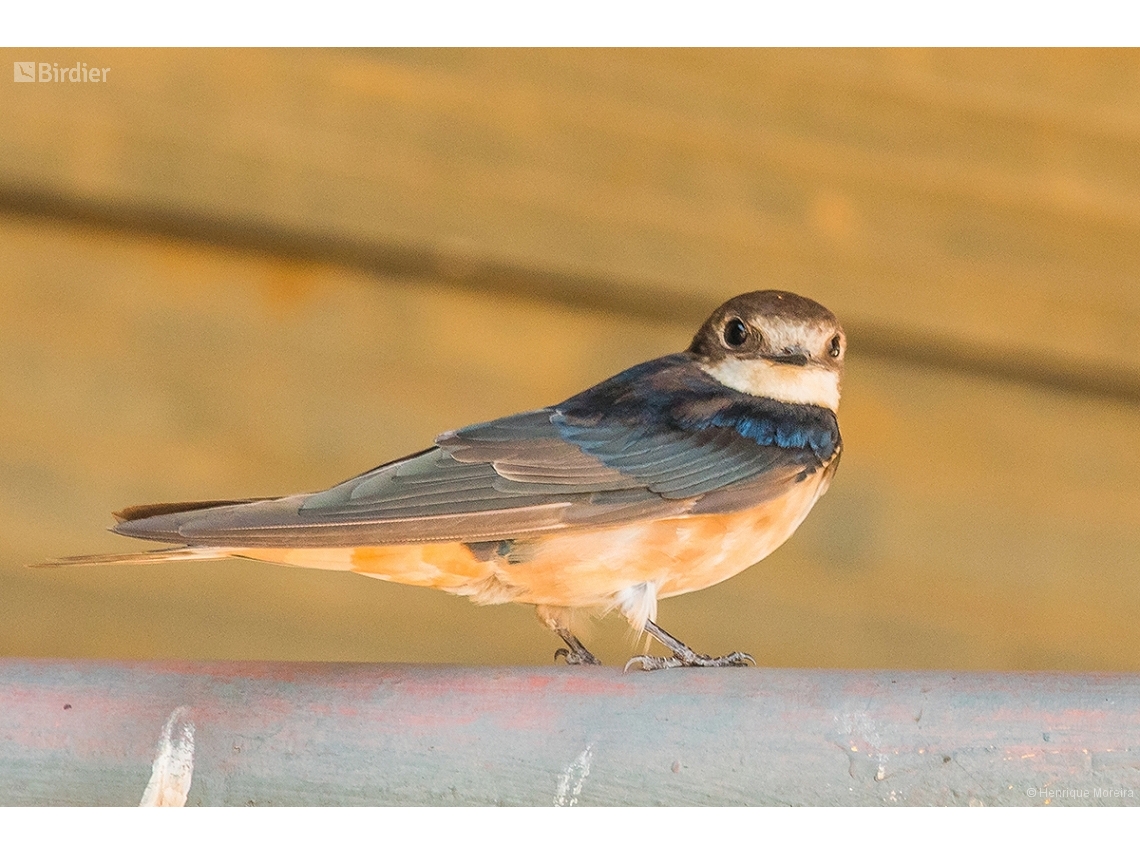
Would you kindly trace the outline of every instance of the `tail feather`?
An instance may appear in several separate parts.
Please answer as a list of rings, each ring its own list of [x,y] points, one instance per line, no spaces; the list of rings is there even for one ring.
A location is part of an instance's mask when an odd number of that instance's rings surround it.
[[[201,547],[179,547],[175,548],[133,553],[103,554],[72,556],[52,559],[28,566],[37,568],[80,566],[137,565],[156,564],[174,561],[213,560],[229,557],[233,554],[227,549]]]

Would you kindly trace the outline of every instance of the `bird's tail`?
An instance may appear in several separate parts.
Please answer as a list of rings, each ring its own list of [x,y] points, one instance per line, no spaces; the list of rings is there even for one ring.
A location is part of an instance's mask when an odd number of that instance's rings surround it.
[[[155,564],[176,561],[212,560],[230,557],[233,553],[227,549],[207,547],[177,547],[173,548],[133,553],[83,555],[51,559],[30,566],[36,568],[108,565],[132,565]]]

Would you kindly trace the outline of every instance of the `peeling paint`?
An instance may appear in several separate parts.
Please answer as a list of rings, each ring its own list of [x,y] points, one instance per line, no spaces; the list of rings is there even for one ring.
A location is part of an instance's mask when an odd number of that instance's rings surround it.
[[[180,705],[172,711],[163,728],[157,755],[152,765],[152,774],[140,802],[140,807],[185,806],[192,780],[195,725],[188,719],[189,709]]]
[[[832,717],[836,724],[840,726],[846,738],[845,742],[850,762],[849,774],[853,777],[860,777],[859,769],[867,770],[861,774],[869,774],[874,781],[881,782],[888,777],[886,765],[889,756],[882,746],[883,742],[875,719],[864,710],[856,710]]]

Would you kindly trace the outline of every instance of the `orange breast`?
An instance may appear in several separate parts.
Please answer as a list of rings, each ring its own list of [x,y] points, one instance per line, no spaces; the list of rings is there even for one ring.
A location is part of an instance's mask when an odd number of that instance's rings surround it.
[[[750,509],[729,514],[688,516],[591,529],[573,529],[541,536],[516,545],[523,558],[516,563],[497,555],[481,560],[461,543],[413,544],[317,549],[241,549],[243,557],[291,565],[352,571],[390,581],[430,587],[468,596],[480,603],[518,602],[553,606],[608,609],[618,606],[623,591],[646,582],[654,585],[660,598],[699,590],[725,580],[764,558],[790,537],[827,486],[831,473],[824,469],[777,498]]]

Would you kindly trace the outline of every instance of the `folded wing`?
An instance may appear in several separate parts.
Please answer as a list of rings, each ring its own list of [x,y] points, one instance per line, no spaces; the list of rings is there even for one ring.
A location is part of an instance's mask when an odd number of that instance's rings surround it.
[[[572,399],[561,406],[532,411],[443,434],[434,448],[375,469],[320,493],[154,513],[136,507],[114,530],[131,536],[197,546],[296,548],[439,541],[475,542],[532,535],[574,527],[595,526],[705,512],[727,512],[748,507],[776,495],[826,462],[809,443],[780,443],[731,424],[680,425],[659,415],[643,420],[594,412],[584,418]]]

